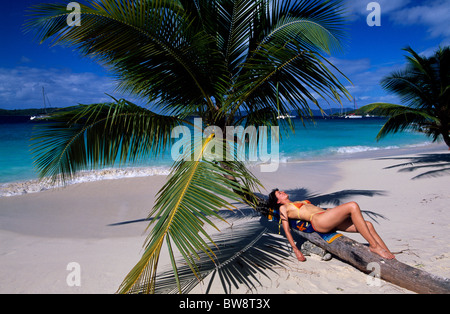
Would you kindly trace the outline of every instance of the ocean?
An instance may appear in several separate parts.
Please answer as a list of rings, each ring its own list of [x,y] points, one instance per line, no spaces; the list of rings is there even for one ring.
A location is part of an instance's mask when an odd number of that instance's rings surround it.
[[[379,118],[345,119],[316,119],[313,123],[308,121],[304,127],[302,121],[297,118],[293,120],[295,124],[295,133],[284,136],[280,144],[280,163],[302,160],[324,159],[349,156],[356,153],[378,150],[387,150],[427,145],[432,142],[423,134],[408,132],[404,132],[389,136],[378,142],[375,137],[386,120]],[[34,168],[30,148],[30,142],[35,124],[30,122],[21,122],[9,123],[4,121],[0,125],[0,184],[4,187],[6,183],[19,182],[24,182],[37,179],[38,175]],[[169,153],[162,158],[137,165],[129,165],[122,169],[115,168],[83,173],[76,182],[126,177],[168,174],[172,161]],[[23,192],[28,192],[29,187],[25,187]]]

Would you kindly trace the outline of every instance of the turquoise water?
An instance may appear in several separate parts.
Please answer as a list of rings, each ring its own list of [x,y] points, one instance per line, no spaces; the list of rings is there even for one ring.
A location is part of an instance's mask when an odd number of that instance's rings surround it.
[[[0,183],[33,179],[37,177],[32,165],[32,158],[29,149],[30,139],[32,135],[32,129],[33,125],[30,123],[6,123],[4,124],[0,124]]]
[[[295,133],[283,138],[280,144],[280,158],[281,162],[310,159],[325,158],[374,150],[399,148],[411,146],[423,145],[431,141],[422,134],[404,132],[386,138],[377,143],[375,137],[385,120],[381,119],[319,119],[313,123],[307,122],[305,128],[302,124],[300,119],[294,119],[296,129]],[[0,123],[0,183],[13,182],[36,179],[38,176],[33,167],[30,149],[30,139],[32,135],[34,125],[30,123]],[[173,163],[169,153],[165,158],[137,166],[158,169],[167,168]],[[124,173],[109,173],[109,176],[120,176]],[[143,172],[136,172],[137,176]]]
[[[296,130],[294,135],[284,138],[280,146],[281,159],[289,160],[296,160],[332,157],[338,155],[351,154],[361,152],[384,149],[393,149],[419,145],[424,145],[431,142],[429,138],[422,134],[409,132],[405,132],[387,136],[377,143],[376,139],[376,135],[387,120],[378,118],[365,118],[363,119],[319,119],[314,122],[316,123],[308,122],[304,128],[299,119],[295,119]]]

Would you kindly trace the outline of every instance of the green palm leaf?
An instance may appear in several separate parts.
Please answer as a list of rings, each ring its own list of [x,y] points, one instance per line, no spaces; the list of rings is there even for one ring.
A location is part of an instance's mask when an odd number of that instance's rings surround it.
[[[380,139],[390,133],[395,133],[408,129],[424,133],[435,141],[442,137],[450,148],[450,96],[449,92],[450,88],[449,72],[450,58],[450,47],[438,49],[432,57],[423,57],[410,48],[404,49],[411,55],[406,57],[408,62],[405,69],[401,71],[396,71],[382,80],[382,86],[387,90],[397,94],[405,105],[400,105],[381,103],[376,103],[365,106],[359,109],[365,111],[372,111],[378,114],[390,117],[378,134],[376,139]]]
[[[249,189],[254,190],[259,183],[257,179],[237,163],[227,163],[229,171],[212,161],[203,160],[203,155],[215,134],[211,134],[203,143],[199,154],[194,157],[193,161],[180,160],[174,166],[168,181],[160,191],[155,206],[149,215],[153,220],[148,226],[151,230],[147,238],[142,258],[126,277],[119,290],[122,293],[154,293],[158,263],[163,243],[166,243],[172,263],[175,277],[179,277],[172,244],[174,244],[193,273],[200,277],[196,261],[199,257],[198,252],[202,252],[214,260],[214,253],[208,244],[213,241],[203,228],[204,223],[217,228],[209,217],[221,218],[218,213],[220,209],[231,209],[235,208],[229,201],[243,202],[241,198],[235,191],[246,193]],[[240,182],[228,179],[229,174],[243,180]]]
[[[258,52],[258,56],[243,66],[249,70],[242,77],[242,82],[237,83],[235,89],[240,91],[236,95],[236,108],[245,108],[250,111],[250,108],[269,105],[273,108],[277,108],[281,114],[288,114],[290,107],[298,110],[301,116],[310,116],[310,101],[320,107],[318,101],[314,95],[315,92],[324,99],[330,98],[339,100],[342,95],[349,97],[348,93],[322,59],[315,52],[273,47],[268,50]],[[271,62],[263,62],[259,58],[266,59],[270,58]],[[247,84],[251,77],[255,78],[252,83]],[[268,94],[267,90],[272,90]]]
[[[339,2],[302,1],[298,2],[285,1],[281,4],[273,3],[272,9],[262,8],[254,22],[255,25],[264,25],[264,28],[256,28],[250,39],[250,48],[253,44],[255,49],[250,49],[246,58],[240,67],[239,73],[232,88],[235,93],[227,100],[233,113],[243,109],[250,112],[269,106],[277,110],[280,114],[288,114],[291,108],[297,110],[300,116],[310,116],[311,112],[309,108],[310,101],[320,107],[319,103],[314,94],[318,94],[324,100],[331,99],[340,101],[341,96],[350,98],[349,93],[332,72],[329,66],[338,73],[342,74],[322,57],[321,53],[329,54],[332,50],[341,48],[340,39],[342,32],[338,27],[339,23],[335,23],[335,27],[327,27],[336,22],[336,14],[340,9]],[[335,13],[329,14],[332,9]]]
[[[38,126],[32,139],[32,150],[34,157],[34,163],[41,177],[51,177],[53,181],[59,180],[64,181],[73,176],[77,171],[98,168],[118,163],[135,162],[161,155],[171,143],[170,133],[172,128],[180,124],[183,121],[175,117],[170,117],[159,115],[125,100],[121,100],[113,103],[105,103],[90,105],[81,105],[70,110],[54,114],[51,118],[51,123]]]
[[[26,26],[29,31],[39,30],[36,35],[41,42],[52,37],[54,44],[72,46],[85,56],[92,57],[113,71],[120,84],[120,90],[133,93],[161,105],[172,114],[183,103],[197,106],[206,104],[210,110],[214,107],[208,96],[214,93],[214,86],[209,84],[210,72],[209,65],[213,63],[216,77],[220,78],[219,70],[222,63],[214,57],[218,55],[209,49],[213,42],[211,36],[199,31],[189,23],[189,19],[177,1],[168,0],[152,1],[100,0],[88,6],[81,6],[82,27],[68,27],[66,19],[69,14],[65,5],[44,4],[33,7],[33,18]],[[182,86],[184,93],[178,92]]]
[[[377,114],[386,116],[390,116],[388,120],[379,131],[376,138],[379,140],[391,133],[407,130],[412,130],[427,133],[432,124],[437,122],[437,119],[433,116],[423,111],[406,106],[386,103],[375,103],[361,108],[366,111],[369,112],[376,110]]]

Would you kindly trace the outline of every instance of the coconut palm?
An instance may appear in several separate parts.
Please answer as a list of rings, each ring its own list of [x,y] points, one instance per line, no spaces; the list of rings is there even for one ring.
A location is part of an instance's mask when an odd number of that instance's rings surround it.
[[[378,140],[390,133],[394,133],[408,129],[424,133],[435,141],[441,137],[450,149],[450,47],[439,48],[431,57],[420,56],[411,48],[403,49],[411,55],[406,57],[407,61],[407,65],[404,70],[395,72],[383,79],[381,83],[383,88],[398,95],[405,104],[401,105],[386,103],[375,103],[365,106],[359,109],[366,111],[372,111],[376,110],[377,114],[385,115],[389,117],[388,121],[384,124],[377,136]]]
[[[248,125],[278,126],[277,115],[287,115],[292,108],[302,116],[310,114],[310,103],[318,104],[318,99],[337,101],[350,95],[333,73],[340,73],[323,57],[342,47],[344,21],[341,15],[341,1],[237,0],[97,0],[81,6],[81,26],[75,26],[66,20],[72,12],[66,10],[66,4],[44,4],[33,7],[28,29],[35,32],[41,42],[47,40],[76,49],[81,55],[92,58],[110,70],[118,81],[118,90],[139,97],[147,102],[146,109],[123,99],[100,104],[83,105],[53,116],[55,123],[45,126],[36,136],[34,143],[35,162],[41,176],[65,180],[81,169],[151,158],[170,148],[172,128],[192,122],[188,116],[199,115],[206,125],[215,125],[225,132],[227,126]],[[238,201],[254,206],[257,201],[254,193],[261,185],[241,161],[205,159],[202,154],[216,138],[226,138],[216,131],[200,141],[190,154],[190,161],[182,159],[175,162],[167,182],[158,193],[156,204],[149,214],[152,219],[142,258],[126,277],[119,292],[154,292],[158,262],[163,245],[167,246],[175,277],[178,278],[175,251],[179,253],[193,273],[200,277],[196,261],[200,252],[213,259],[212,242],[203,225],[214,225],[211,216],[221,220],[218,209],[233,208],[232,203]],[[224,151],[235,144],[223,146]]]

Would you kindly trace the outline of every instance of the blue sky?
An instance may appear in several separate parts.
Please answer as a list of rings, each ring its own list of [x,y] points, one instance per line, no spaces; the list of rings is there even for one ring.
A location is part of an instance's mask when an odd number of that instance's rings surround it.
[[[345,0],[350,23],[346,50],[329,58],[354,84],[348,84],[342,79],[359,106],[378,101],[398,103],[398,99],[382,90],[379,83],[382,78],[393,71],[401,69],[405,63],[403,47],[410,46],[419,53],[430,55],[440,46],[450,45],[450,29],[449,25],[450,7],[450,0],[415,1],[411,0]],[[16,1],[2,0],[2,17],[0,21],[0,36],[2,44],[0,48],[0,109],[14,109],[35,108],[42,105],[42,88],[44,86],[51,106],[62,107],[82,103],[87,104],[111,100],[105,93],[120,97],[115,91],[115,82],[103,67],[87,58],[81,58],[71,49],[58,46],[51,47],[48,42],[41,45],[34,41],[31,34],[25,34],[22,29],[25,18],[25,10],[32,4],[44,2],[64,2],[49,0],[20,0]],[[381,11],[381,25],[369,27],[366,20],[371,11],[366,8],[370,2],[379,3]],[[320,102],[324,109],[339,105]],[[343,107],[352,107],[353,103],[345,101]]]

